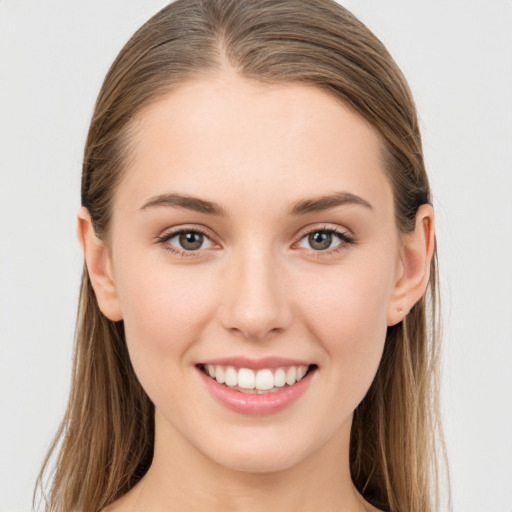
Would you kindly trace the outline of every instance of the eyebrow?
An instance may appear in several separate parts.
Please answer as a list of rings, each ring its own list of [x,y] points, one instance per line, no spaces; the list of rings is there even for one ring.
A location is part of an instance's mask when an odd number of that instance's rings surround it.
[[[322,196],[315,198],[298,201],[291,206],[290,211],[290,215],[301,215],[314,212],[321,212],[338,206],[347,205],[360,205],[373,211],[373,208],[369,202],[362,198],[354,194],[346,192],[338,192],[336,193]]]
[[[176,194],[162,194],[150,198],[140,209],[143,210],[153,207],[162,206],[168,206],[182,208],[202,213],[220,216],[225,216],[226,212],[223,207],[217,203],[186,195]]]
[[[215,202],[209,201],[192,196],[173,193],[171,194],[162,194],[151,197],[140,209],[145,210],[152,207],[164,206],[182,208],[206,214],[221,216],[226,216],[226,211],[222,206]],[[321,196],[316,198],[301,200],[292,204],[289,210],[289,214],[294,216],[315,212],[321,212],[338,206],[354,204],[363,206],[371,210],[373,209],[370,203],[364,199],[354,194],[346,192],[337,192],[337,193]]]

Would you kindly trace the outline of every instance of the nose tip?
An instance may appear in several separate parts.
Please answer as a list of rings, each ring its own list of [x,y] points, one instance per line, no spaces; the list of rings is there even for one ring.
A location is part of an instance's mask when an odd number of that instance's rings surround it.
[[[265,261],[260,258],[250,264],[246,262],[231,269],[229,279],[225,280],[225,294],[221,310],[221,322],[224,328],[234,334],[240,335],[251,340],[262,340],[273,336],[284,331],[288,326],[291,320],[291,311],[287,295],[284,291],[282,285],[282,278],[275,265],[270,261]]]
[[[276,291],[267,287],[265,283],[261,283],[251,286],[243,283],[239,283],[233,297],[224,305],[222,319],[224,328],[235,334],[239,334],[248,339],[257,340],[270,337],[283,331],[288,323],[288,317],[283,299],[276,296]]]
[[[255,341],[271,337],[273,335],[277,334],[283,330],[282,328],[267,328],[264,323],[258,320],[254,320],[256,321],[250,323],[246,323],[243,328],[239,327],[231,327],[227,329],[235,334],[239,334],[245,338],[251,340],[255,340]]]

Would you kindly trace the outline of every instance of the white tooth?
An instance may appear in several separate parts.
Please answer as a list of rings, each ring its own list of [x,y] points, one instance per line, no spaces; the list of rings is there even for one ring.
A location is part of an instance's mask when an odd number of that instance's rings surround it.
[[[216,369],[214,365],[206,365],[206,369],[209,376],[213,378],[215,378],[215,371]]]
[[[272,372],[268,368],[263,370],[259,370],[256,375],[256,388],[259,390],[268,390],[274,388],[274,378]]]
[[[219,384],[223,384],[225,381],[225,373],[223,367],[219,365],[218,364],[215,368],[215,377],[217,381]]]
[[[237,373],[234,367],[231,366],[226,369],[225,376],[225,384],[228,386],[233,386],[233,387],[237,386]]]
[[[245,389],[255,389],[255,375],[253,370],[245,368],[241,368],[238,372],[238,377],[237,375],[238,383],[238,387]]]
[[[304,377],[307,372],[307,366],[299,366],[297,370],[297,374],[296,377],[297,381],[299,381]]]
[[[292,366],[288,368],[286,375],[286,382],[288,385],[292,385],[295,384],[296,380],[296,375],[297,371],[295,367],[293,366]]]
[[[286,376],[285,372],[283,368],[278,368],[275,373],[274,376],[274,385],[277,387],[281,387],[285,385],[286,381]]]

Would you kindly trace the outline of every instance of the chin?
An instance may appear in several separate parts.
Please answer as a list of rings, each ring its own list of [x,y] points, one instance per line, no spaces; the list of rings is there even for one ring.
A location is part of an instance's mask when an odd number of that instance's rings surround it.
[[[260,450],[256,453],[241,453],[238,451],[235,453],[224,453],[222,457],[218,457],[215,462],[229,470],[247,473],[255,473],[262,474],[273,473],[287,470],[298,464],[302,458],[295,453],[284,453],[276,455],[276,451],[270,452]]]
[[[274,429],[270,428],[265,431],[239,431],[238,434],[228,435],[218,444],[213,442],[210,446],[219,446],[216,450],[207,449],[203,450],[204,454],[217,464],[229,470],[247,473],[273,473],[288,470],[300,464],[322,449],[331,436],[327,432],[317,433],[316,442],[312,442],[311,432],[306,430],[302,433],[296,430],[292,434],[287,427],[283,433],[281,429]]]

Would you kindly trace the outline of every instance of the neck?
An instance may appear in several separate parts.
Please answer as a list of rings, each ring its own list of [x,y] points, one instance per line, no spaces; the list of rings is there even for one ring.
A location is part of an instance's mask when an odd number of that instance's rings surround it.
[[[351,420],[332,436],[321,448],[291,467],[272,472],[260,473],[236,470],[218,464],[187,443],[175,432],[170,432],[160,427],[158,419],[156,423],[154,460],[148,474],[131,493],[137,505],[133,507],[134,512],[169,512],[177,510],[223,512],[239,511],[250,512],[260,512],[274,509],[282,512],[319,510],[326,511],[361,512],[365,510],[362,499],[352,484],[349,467],[349,444]]]

